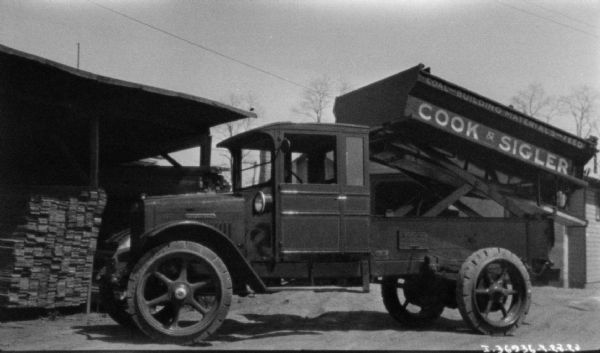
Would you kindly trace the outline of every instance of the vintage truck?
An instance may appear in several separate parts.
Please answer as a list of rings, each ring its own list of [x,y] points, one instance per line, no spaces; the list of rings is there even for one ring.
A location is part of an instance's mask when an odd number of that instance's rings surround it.
[[[523,177],[523,171],[534,170],[535,164],[497,156],[497,171],[485,163],[490,161],[491,151],[465,159],[448,152],[448,146],[460,145],[468,151],[486,151],[472,136],[483,131],[483,125],[453,113],[439,113],[416,82],[404,101],[402,122],[414,127],[411,134],[388,123],[375,128],[354,124],[275,123],[247,131],[219,143],[230,151],[233,160],[231,193],[201,193],[144,197],[136,204],[130,217],[130,235],[123,237],[109,265],[101,271],[100,290],[106,310],[121,325],[136,327],[155,340],[185,344],[200,341],[214,333],[225,320],[234,295],[265,294],[279,291],[346,286],[369,292],[370,283],[380,283],[383,303],[392,317],[406,326],[424,326],[437,319],[445,308],[458,308],[464,320],[474,331],[485,334],[510,334],[523,322],[531,303],[531,275],[538,275],[551,266],[549,255],[554,242],[554,226],[561,209],[555,208],[551,214],[538,213],[546,198],[555,196]],[[493,200],[503,206],[504,214],[483,218],[475,206],[467,204],[464,198]],[[400,172],[389,176],[392,184],[370,182],[375,163]],[[585,143],[585,156],[562,167],[573,171],[590,158],[595,146],[577,138],[575,143]],[[570,183],[555,182],[562,192],[571,193],[577,177],[563,176]],[[401,76],[433,78],[421,66]],[[531,192],[537,192],[538,202],[524,201]],[[535,171],[538,180],[555,175]],[[503,175],[502,170],[512,170],[521,177]],[[343,106],[336,104],[336,116],[344,115]],[[552,157],[556,173],[560,157]],[[470,134],[471,142],[457,133]],[[443,121],[453,131],[443,131]],[[532,150],[530,143],[521,152]],[[348,111],[357,111],[350,103]]]

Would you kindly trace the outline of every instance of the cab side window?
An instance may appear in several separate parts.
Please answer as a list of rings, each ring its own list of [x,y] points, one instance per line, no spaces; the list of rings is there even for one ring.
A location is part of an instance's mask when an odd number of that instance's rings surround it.
[[[286,134],[285,136],[291,143],[291,150],[285,155],[284,176],[284,182],[290,184],[336,184],[338,180],[336,166],[336,136],[320,135]]]
[[[346,137],[346,154],[345,159],[346,165],[346,184],[352,186],[364,186],[363,142],[363,138],[359,137]]]

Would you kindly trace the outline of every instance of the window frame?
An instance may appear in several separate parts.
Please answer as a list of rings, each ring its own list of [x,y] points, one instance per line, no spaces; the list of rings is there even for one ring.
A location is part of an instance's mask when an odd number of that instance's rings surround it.
[[[283,133],[283,138],[290,140],[291,144],[291,150],[282,154],[283,160],[283,173],[281,181],[282,184],[293,185],[340,185],[341,181],[341,177],[339,169],[339,148],[339,134],[335,133],[321,133],[297,131],[287,131]],[[303,174],[302,183],[286,182],[287,167],[289,162],[289,168],[294,172],[293,163],[293,154],[300,153],[300,156],[310,154],[306,152],[299,152],[298,150],[294,150],[294,136],[317,136],[323,138],[333,138],[333,149],[322,150],[323,162],[321,173],[323,178],[323,182],[309,182],[309,177],[310,175],[308,163],[310,157],[307,158],[306,175]],[[333,171],[333,182],[325,182],[330,179],[324,179],[327,175],[327,157],[330,153],[332,152],[333,159],[332,163]],[[296,178],[292,175],[290,179],[292,181]]]

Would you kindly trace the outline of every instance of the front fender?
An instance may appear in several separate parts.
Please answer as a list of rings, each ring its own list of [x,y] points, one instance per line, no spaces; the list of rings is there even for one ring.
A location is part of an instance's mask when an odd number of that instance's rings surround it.
[[[179,220],[175,221],[171,221],[160,225],[146,232],[140,236],[140,239],[144,239],[148,238],[153,237],[161,233],[180,227],[198,227],[205,228],[218,233],[222,235],[231,243],[231,240],[225,236],[222,232],[215,227],[206,223],[194,220]]]
[[[239,249],[230,238],[214,226],[199,221],[191,220],[182,220],[180,221],[174,221],[163,224],[150,230],[139,237],[139,243],[132,244],[136,250],[136,258],[139,258],[146,251],[161,244],[176,240],[185,240],[197,242],[208,247],[216,253],[226,264],[234,282],[234,290],[239,292],[244,290],[247,284],[251,286],[255,292],[261,293],[266,292],[266,286]]]

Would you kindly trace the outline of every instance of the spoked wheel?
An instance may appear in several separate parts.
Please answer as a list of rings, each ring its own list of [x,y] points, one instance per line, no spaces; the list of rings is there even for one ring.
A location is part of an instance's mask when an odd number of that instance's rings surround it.
[[[418,327],[430,324],[442,314],[444,307],[443,299],[441,296],[444,291],[442,288],[443,284],[437,278],[412,278],[400,279],[396,277],[385,277],[381,286],[384,305],[391,316],[399,322],[408,326]]]
[[[487,248],[475,252],[464,262],[459,273],[456,296],[459,310],[464,320],[475,330],[485,334],[509,334],[519,326],[528,312],[531,300],[531,285],[528,273],[526,269],[519,258],[508,250],[499,248]]]
[[[213,251],[199,244],[186,241],[175,241],[152,250],[137,263],[130,278],[128,289],[130,294],[129,305],[134,313],[133,319],[143,332],[154,339],[182,344],[188,344],[200,341],[216,331],[225,318],[230,306],[232,294],[232,285],[230,276],[224,263]]]

